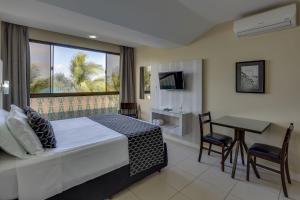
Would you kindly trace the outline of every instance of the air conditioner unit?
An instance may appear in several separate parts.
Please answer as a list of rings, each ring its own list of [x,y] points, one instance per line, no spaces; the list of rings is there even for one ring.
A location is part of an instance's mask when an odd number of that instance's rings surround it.
[[[286,6],[255,15],[251,16],[238,20],[234,22],[234,32],[238,37],[257,34],[262,33],[291,28],[297,26],[297,8],[296,4],[292,4]]]

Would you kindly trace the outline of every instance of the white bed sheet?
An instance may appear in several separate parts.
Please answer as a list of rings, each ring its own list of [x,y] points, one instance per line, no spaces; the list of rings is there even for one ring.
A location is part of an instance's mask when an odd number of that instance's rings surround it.
[[[53,121],[52,123],[57,140],[57,148],[47,151],[39,156],[35,156],[25,160],[18,160],[9,156],[0,157],[0,199],[13,199],[18,197],[21,200],[39,200],[48,198],[65,190],[126,165],[129,163],[128,152],[128,141],[126,136],[122,135],[87,118],[81,118]]]

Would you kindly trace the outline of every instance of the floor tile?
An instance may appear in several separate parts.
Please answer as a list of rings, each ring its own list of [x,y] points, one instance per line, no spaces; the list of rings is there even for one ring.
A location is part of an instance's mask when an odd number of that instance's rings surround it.
[[[113,200],[138,200],[138,199],[132,192],[128,190],[125,190],[121,192],[116,195],[111,199]]]
[[[212,166],[220,166],[221,158],[221,156],[220,155],[215,153],[211,153],[210,155],[207,154],[207,150],[203,150],[203,152],[201,158],[201,163],[206,164]],[[198,156],[194,159],[197,160],[198,160]]]
[[[280,195],[280,200],[289,200],[287,199],[299,200],[300,198],[300,183],[292,180],[292,184],[288,184],[287,182],[287,187],[289,198],[285,198],[282,189]]]
[[[227,193],[222,190],[220,190],[213,185],[203,181],[202,182],[200,178],[199,180],[195,181],[189,185],[184,188],[181,192],[182,193],[186,196],[192,200],[197,200],[201,199],[206,200],[221,200],[225,199]]]
[[[173,148],[175,149],[168,150],[168,156],[169,164],[174,165],[175,165],[182,161],[186,159],[190,156],[190,152],[183,150],[179,148]]]
[[[233,179],[232,179],[230,175],[223,172],[219,169],[214,168],[210,168],[210,169],[203,173],[198,179],[200,179],[213,185],[217,188],[222,190],[227,193],[228,192],[237,184],[237,181]]]
[[[262,169],[258,169],[262,179],[257,179],[251,168],[250,182],[246,182],[246,166],[243,166],[239,158],[238,162],[235,180],[231,178],[232,164],[227,159],[225,165],[225,172],[221,172],[220,155],[213,153],[208,157],[206,149],[203,152],[201,163],[198,162],[198,150],[183,145],[175,142],[169,142],[166,140],[168,144],[169,161],[169,165],[159,173],[155,173],[136,183],[126,190],[116,195],[113,199],[120,200],[209,200],[251,200],[255,199],[268,200],[300,200],[300,183],[293,181],[292,185],[288,185],[289,198],[285,198],[282,192],[280,176]]]
[[[146,200],[168,200],[178,191],[169,185],[165,182],[160,180],[159,175],[156,175],[151,177],[146,180],[136,184],[128,189],[132,192],[139,198],[137,199]]]
[[[204,172],[209,168],[209,166],[202,163],[200,163],[196,160],[194,160],[189,158],[187,159],[186,159],[177,164],[176,167],[177,167],[191,174],[196,177],[203,173]]]
[[[275,191],[267,187],[261,186],[263,185],[258,185],[254,183],[241,182],[237,182],[239,183],[235,185],[231,192],[232,195],[243,200],[263,199],[264,200],[277,200],[279,195],[279,191],[277,192],[273,192]]]
[[[159,174],[157,178],[159,178],[160,181],[165,182],[171,186],[178,190],[180,190],[185,186],[189,184],[195,179],[194,175],[190,174],[191,173],[186,172],[181,169],[177,167],[173,167],[166,170],[164,170]]]
[[[230,194],[226,197],[226,199],[224,200],[243,200]]]
[[[179,192],[180,193],[175,194],[175,196],[174,196],[169,200],[191,200],[189,198]]]

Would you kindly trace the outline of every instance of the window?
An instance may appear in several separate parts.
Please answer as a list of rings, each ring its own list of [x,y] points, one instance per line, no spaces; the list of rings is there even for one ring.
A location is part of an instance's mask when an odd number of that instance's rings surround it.
[[[51,57],[50,59],[51,46],[47,44],[35,43],[30,43],[31,60],[30,71],[30,92],[33,93],[50,93],[50,77]]]
[[[30,45],[31,59],[30,82],[30,90],[31,94],[50,94],[48,95],[54,94],[59,96],[59,94],[73,94],[94,93],[104,94],[109,92],[118,93],[119,89],[119,68],[120,56],[116,54],[86,49],[55,44],[40,43],[31,40]]]

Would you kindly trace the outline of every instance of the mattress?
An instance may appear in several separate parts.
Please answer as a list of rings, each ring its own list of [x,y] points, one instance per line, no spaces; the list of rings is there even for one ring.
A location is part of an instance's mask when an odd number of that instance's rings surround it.
[[[45,151],[44,153],[25,160],[19,160],[1,152],[0,159],[0,199],[13,199],[18,198],[21,200],[36,200],[45,199],[77,185],[129,164],[128,151],[128,141],[126,136],[118,133],[87,118],[81,118],[61,120],[51,122],[57,139],[57,148]]]

